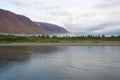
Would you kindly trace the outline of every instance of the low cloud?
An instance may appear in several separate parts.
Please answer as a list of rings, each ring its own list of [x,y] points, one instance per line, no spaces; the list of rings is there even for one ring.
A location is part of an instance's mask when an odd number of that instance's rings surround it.
[[[110,22],[112,23],[107,23],[101,24],[97,26],[95,26],[89,29],[91,32],[107,32],[120,31],[120,22]]]

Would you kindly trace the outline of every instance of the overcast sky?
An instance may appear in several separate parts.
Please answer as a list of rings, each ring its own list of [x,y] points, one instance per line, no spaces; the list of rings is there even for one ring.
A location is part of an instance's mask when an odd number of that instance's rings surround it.
[[[18,14],[24,15],[28,17],[32,20],[35,21],[48,22],[56,24],[61,26],[69,30],[69,31],[76,32],[96,32],[100,33],[107,32],[120,32],[120,0],[0,0],[0,8],[3,9],[9,10]]]

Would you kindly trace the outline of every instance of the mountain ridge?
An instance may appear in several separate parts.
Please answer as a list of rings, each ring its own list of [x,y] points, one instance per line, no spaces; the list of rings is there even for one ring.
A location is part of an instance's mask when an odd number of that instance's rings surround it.
[[[0,10],[0,32],[2,33],[6,33],[21,34],[48,34],[55,33],[55,30],[54,32],[50,32],[50,31],[42,27],[45,25],[41,26],[37,25],[37,24],[27,17],[23,15],[16,14],[10,11],[5,10],[1,9]],[[64,28],[61,29],[65,30],[65,33],[67,33],[67,29],[66,31]],[[56,28],[59,28],[59,26],[56,26]],[[60,33],[62,32],[58,32],[56,33]],[[46,26],[48,27],[51,25]]]

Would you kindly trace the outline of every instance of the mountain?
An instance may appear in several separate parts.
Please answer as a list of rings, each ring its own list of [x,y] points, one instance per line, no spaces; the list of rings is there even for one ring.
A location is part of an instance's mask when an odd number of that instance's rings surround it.
[[[39,27],[33,22],[28,18],[24,16],[20,15],[18,15],[14,13],[4,10],[0,9],[0,32],[5,33],[11,33],[22,34],[20,33],[24,34],[39,33],[46,33],[48,32],[43,29]]]
[[[68,32],[62,28],[58,26],[54,25],[54,28],[53,26],[52,28],[53,24],[41,23],[41,26],[37,24],[31,20],[29,18],[22,15],[19,15],[12,12],[0,9],[0,32],[2,33],[6,33],[21,34],[39,34],[39,33],[43,34],[58,33],[63,33],[63,31],[64,31]]]
[[[35,22],[39,27],[43,27],[42,28],[50,33],[68,33],[68,31],[61,27],[57,25],[49,23],[41,22]]]

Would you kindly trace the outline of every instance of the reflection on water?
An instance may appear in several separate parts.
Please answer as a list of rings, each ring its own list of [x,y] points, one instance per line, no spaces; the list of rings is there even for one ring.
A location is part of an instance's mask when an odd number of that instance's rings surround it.
[[[120,46],[43,46],[39,47],[0,47],[0,80],[120,80],[120,52]]]

